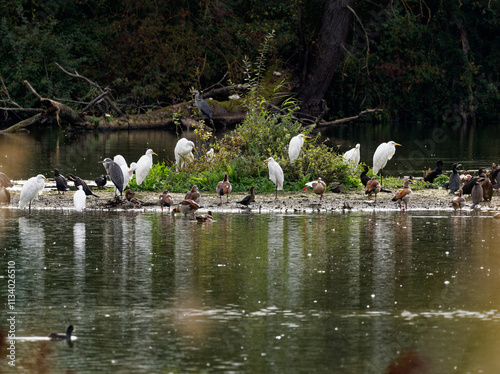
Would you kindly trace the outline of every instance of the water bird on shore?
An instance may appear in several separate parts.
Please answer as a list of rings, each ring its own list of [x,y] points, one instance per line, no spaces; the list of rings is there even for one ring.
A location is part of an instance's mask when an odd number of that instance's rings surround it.
[[[3,204],[10,204],[11,199],[10,194],[10,192],[6,189],[9,187],[13,187],[13,183],[10,180],[7,175],[1,172],[0,173],[0,203]]]
[[[74,195],[73,198],[75,210],[78,212],[82,212],[85,207],[86,201],[86,195],[83,189],[83,185],[80,185]]]
[[[266,158],[267,165],[268,163],[269,174],[269,178],[276,186],[276,199],[278,190],[283,190],[284,176],[283,171],[279,164],[271,157],[267,159]]]
[[[199,222],[213,221],[212,211],[208,211],[206,215],[202,215],[198,216],[197,214],[196,219]]]
[[[254,191],[256,187],[255,186],[251,186],[250,191],[250,195],[245,196],[241,201],[236,202],[236,203],[241,204],[247,207],[253,202],[255,202],[255,193]]]
[[[461,188],[457,191],[459,191],[459,195],[452,200],[451,205],[455,210],[460,209],[460,213],[461,212],[463,207],[464,207],[466,202],[464,197],[462,196],[463,192]]]
[[[483,200],[483,189],[480,183],[482,183],[484,179],[484,177],[475,177],[471,179],[472,187],[473,185],[471,192],[472,203],[471,208],[472,209],[476,208]]]
[[[22,188],[20,196],[19,204],[19,208],[22,209],[29,203],[29,213],[31,213],[31,205],[33,200],[38,197],[38,195],[43,189],[45,185],[45,181],[50,182],[41,174],[39,174],[35,177],[29,178]]]
[[[105,158],[103,161],[99,161],[99,163],[102,163],[113,184],[115,185],[115,196],[117,191],[121,197],[124,187],[124,177],[123,172],[120,166],[115,162],[109,158]]]
[[[75,330],[72,324],[67,328],[65,335],[64,333],[50,333],[48,337],[53,340],[70,340],[73,332]]]
[[[119,154],[114,156],[113,161],[121,167],[122,166],[124,166],[128,168],[128,165],[125,159],[122,155]]]
[[[492,198],[493,194],[493,186],[489,177],[487,176],[483,176],[483,181],[481,182],[481,186],[483,190],[483,200],[486,201],[490,202]]]
[[[101,189],[106,185],[107,181],[107,177],[103,175],[104,176],[96,177],[94,181],[99,189]]]
[[[376,177],[372,177],[368,183],[366,185],[365,191],[365,195],[368,195],[369,199],[371,198],[372,194],[375,196],[375,203],[377,200],[377,194],[381,191],[381,187],[379,182]]]
[[[392,199],[392,201],[396,201],[399,205],[401,212],[402,206],[402,202],[404,202],[405,206],[405,211],[407,211],[407,207],[409,202],[411,198],[412,191],[409,185],[413,183],[411,179],[406,179],[404,183],[404,187],[396,192],[396,194]]]
[[[54,174],[54,179],[56,183],[56,187],[58,191],[58,193],[62,192],[64,194],[67,190],[68,192],[68,187],[66,178],[62,175],[60,173],[58,169],[56,168],[55,167],[52,171]]]
[[[172,209],[171,214],[173,214],[179,212],[183,214],[185,216],[187,216],[187,214],[192,213],[194,219],[196,211],[200,208],[200,205],[196,202],[192,200],[186,199],[182,201],[181,201],[176,208]]]
[[[314,193],[320,195],[320,199],[319,202],[321,203],[323,195],[326,189],[326,185],[324,181],[323,182],[319,176],[317,180],[317,181],[310,182],[306,183],[306,186],[312,188]]]
[[[140,185],[144,180],[147,176],[152,166],[153,162],[152,156],[154,155],[158,156],[152,149],[148,149],[145,154],[146,155],[141,156],[141,157],[137,163],[137,167],[135,171],[136,177],[136,181],[137,185]]]
[[[4,186],[0,186],[0,204],[6,204],[6,205],[10,204],[11,198],[10,193]]]
[[[229,201],[229,194],[232,190],[232,187],[227,173],[225,173],[222,181],[218,182],[216,189],[216,191],[220,198],[220,204],[222,204],[222,197],[223,195],[227,195],[227,204]]]
[[[388,161],[392,159],[396,151],[395,146],[400,146],[402,145],[393,141],[390,141],[386,143],[381,143],[377,148],[373,156],[373,174],[377,175],[380,170],[381,180],[382,182],[382,170],[386,165]]]
[[[13,187],[13,184],[7,175],[1,172],[0,173],[0,186],[5,187]]]
[[[303,134],[298,134],[300,135],[295,136],[290,140],[289,145],[289,150],[288,148],[290,162],[293,163],[298,158],[305,139],[309,139],[312,138]]]
[[[369,170],[369,167],[366,165],[362,165],[360,166],[364,169],[363,170],[360,175],[360,179],[362,184],[366,187],[367,184],[371,179],[367,174]]]
[[[200,93],[197,89],[193,89],[192,91],[195,95],[195,104],[201,114],[209,118],[210,121],[213,125],[212,117],[212,113],[210,107],[206,101],[204,99],[200,98]]]
[[[83,180],[77,176],[74,175],[70,173],[71,174],[67,174],[66,177],[68,180],[73,182],[75,187],[77,188],[81,185],[82,186],[85,193],[88,196],[93,195],[91,196],[99,197],[92,192],[84,180]]]
[[[353,148],[344,153],[343,158],[343,159],[345,163],[350,165],[351,166],[356,166],[359,164],[360,160],[360,144],[358,143],[355,148]]]
[[[176,144],[174,151],[175,161],[176,159],[176,166],[177,170],[181,169],[185,164],[194,160],[194,157],[192,151],[196,149],[194,142],[190,141],[186,138],[181,138]]]
[[[452,166],[452,172],[449,177],[449,181],[447,183],[447,187],[449,190],[449,194],[453,194],[460,189],[460,176],[459,176],[457,168],[463,165],[456,163],[455,162]]]
[[[472,180],[475,178],[471,177],[470,177],[467,182],[463,185],[462,190],[463,188],[463,194],[471,194],[472,190],[475,185],[475,181]],[[485,170],[485,168],[479,168],[478,171],[478,177],[484,176]]]
[[[197,185],[193,185],[190,191],[186,194],[184,199],[187,200],[191,200],[195,202],[199,202],[201,195],[199,192],[198,186]]]
[[[435,182],[434,181],[437,177],[438,176],[442,174],[443,162],[440,160],[438,160],[436,164],[437,165],[436,168],[426,174],[423,179],[424,179],[424,181],[431,183]]]
[[[173,203],[173,199],[168,190],[164,190],[162,194],[159,196],[159,200],[161,207],[163,213],[163,211],[164,207],[168,207],[169,212],[170,212],[170,208]]]

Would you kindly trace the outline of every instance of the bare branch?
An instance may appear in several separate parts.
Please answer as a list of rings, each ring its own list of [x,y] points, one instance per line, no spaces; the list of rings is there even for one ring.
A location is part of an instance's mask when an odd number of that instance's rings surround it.
[[[27,85],[28,89],[36,96],[37,96],[38,99],[42,101],[43,99],[34,89],[27,80],[22,81]]]
[[[377,108],[373,109],[367,109],[361,112],[357,115],[355,116],[343,118],[332,121],[326,122],[322,122],[318,123],[317,127],[324,127],[328,126],[341,124],[344,123],[358,119],[363,116],[367,114],[376,112],[380,112],[385,111],[382,109]]]

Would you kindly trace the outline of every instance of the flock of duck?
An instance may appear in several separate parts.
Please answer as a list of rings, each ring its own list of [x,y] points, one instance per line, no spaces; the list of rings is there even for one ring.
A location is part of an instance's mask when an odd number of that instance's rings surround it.
[[[446,187],[451,194],[459,193],[450,203],[453,208],[461,210],[466,204],[465,195],[470,194],[472,201],[471,208],[475,208],[483,201],[491,201],[494,187],[500,187],[500,169],[495,166],[488,173],[485,168],[480,168],[477,176],[473,177],[467,173],[459,175],[458,169],[462,164],[454,163]],[[105,186],[109,177],[115,188],[115,197],[121,196],[135,172],[137,185],[142,184],[153,164],[153,155],[158,155],[149,148],[139,160],[128,165],[125,159],[119,155],[99,161],[104,166],[107,176],[96,177],[95,182],[99,188]],[[373,157],[373,177],[368,176],[369,166],[360,164],[360,144],[343,154],[344,162],[354,168],[361,167],[360,179],[365,188],[365,194],[370,200],[373,195],[375,203],[379,192],[392,192],[383,188],[377,176],[378,173],[382,182],[382,170],[395,153],[396,147],[401,145],[393,141],[378,145]],[[196,216],[195,212],[200,208],[200,193],[196,184],[172,210],[174,199],[167,189],[158,197],[162,212],[166,206],[171,214],[180,213],[186,215],[191,214],[199,220],[204,221],[212,219],[211,212],[203,216]],[[85,207],[87,196],[96,196],[82,178],[68,173],[65,178],[57,169],[53,169],[55,183],[58,191],[63,193],[68,190],[67,180],[72,181],[77,189],[73,197],[75,211],[82,212]],[[40,174],[29,179],[22,187],[19,203],[21,209],[28,205],[31,213],[31,203],[43,189],[48,180],[44,175]],[[174,152],[178,170],[186,163],[194,160],[193,151],[197,151],[194,143],[183,137],[177,142]],[[283,168],[271,157],[266,160],[269,172],[269,179],[276,185],[276,199],[279,191],[283,189],[284,177]],[[402,188],[395,193],[391,200],[397,203],[400,209],[404,206],[406,212],[412,195],[413,177],[405,180]],[[290,162],[293,163],[299,156],[305,140],[310,137],[300,134],[291,139],[288,150]],[[220,206],[223,202],[222,198],[226,194],[226,203],[229,203],[229,194],[233,191],[227,172],[217,185],[216,189]],[[7,188],[14,186],[6,174],[0,173],[0,203],[10,203],[10,195]],[[316,181],[307,183],[304,190],[311,188],[319,197],[320,204],[327,188],[326,183],[319,177]],[[432,183],[443,171],[443,161],[438,161],[435,169],[424,174],[424,181]],[[236,203],[247,206],[255,201],[255,186],[251,186],[249,195]]]

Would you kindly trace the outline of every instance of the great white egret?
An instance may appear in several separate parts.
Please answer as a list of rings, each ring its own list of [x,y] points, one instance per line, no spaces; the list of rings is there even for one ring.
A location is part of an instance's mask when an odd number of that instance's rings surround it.
[[[277,197],[277,191],[279,190],[283,190],[284,176],[283,171],[279,164],[271,157],[266,160],[266,161],[268,165],[269,173],[269,178],[276,186],[276,199]]]
[[[402,146],[394,141],[390,141],[386,143],[381,143],[377,148],[373,156],[373,174],[377,175],[379,171],[383,169],[386,165],[388,161],[394,156],[395,152],[395,146]]]
[[[146,155],[141,156],[141,157],[137,163],[137,167],[135,171],[136,175],[136,181],[137,185],[140,185],[144,180],[147,176],[152,166],[153,162],[152,155],[157,155],[152,149],[148,149],[145,154]]]
[[[128,167],[128,165],[124,157],[123,156],[118,154],[114,156],[113,161],[119,165],[119,166],[123,166]]]
[[[462,166],[461,164],[455,163],[452,166],[452,172],[449,177],[448,186],[450,195],[451,194],[453,194],[460,189],[460,177],[458,173],[458,167]]]
[[[109,158],[105,158],[103,161],[99,161],[105,168],[107,173],[110,177],[111,180],[115,186],[115,196],[118,190],[121,197],[122,196],[122,192],[124,188],[124,176],[121,167],[115,162]]]
[[[131,170],[128,171],[129,177],[129,182],[132,179],[133,175],[137,168],[137,163],[133,162],[130,165],[129,169]]]
[[[177,143],[174,150],[174,154],[178,171],[182,167],[189,161],[192,161],[194,158],[192,152],[194,150],[196,150],[194,142],[190,141],[185,138],[181,138]]]
[[[184,199],[187,200],[192,200],[196,202],[199,202],[201,195],[199,192],[198,186],[197,185],[193,185],[190,191],[186,194]]]
[[[53,340],[62,340],[66,339],[67,340],[71,340],[72,332],[73,334],[74,329],[73,325],[69,325],[67,329],[65,334],[63,333],[50,333],[48,337]]]
[[[229,194],[232,190],[232,187],[227,173],[225,173],[222,181],[218,182],[216,189],[216,191],[220,198],[220,204],[222,204],[222,197],[223,195],[227,195],[227,204],[229,201]]]
[[[437,167],[425,175],[423,179],[427,182],[433,183],[436,177],[442,174],[443,162],[440,160],[438,160],[436,164],[438,166]]]
[[[486,178],[483,177],[475,177],[471,179],[473,187],[472,186],[471,194],[472,202],[471,209],[473,209],[479,205],[483,200],[483,189],[480,183],[481,182]]]
[[[466,202],[464,197],[462,195],[462,189],[460,188],[458,189],[459,193],[459,196],[453,199],[451,203],[451,205],[455,210],[460,209],[460,214],[462,210],[462,209],[465,205]]]
[[[411,179],[407,179],[404,181],[404,185],[403,189],[398,190],[395,195],[392,199],[392,201],[396,201],[399,205],[401,212],[401,208],[403,201],[405,205],[405,211],[407,211],[407,207],[409,202],[411,198],[412,193],[411,189],[409,185],[413,183]]]
[[[86,195],[83,189],[83,186],[80,185],[75,193],[73,197],[74,206],[76,211],[78,212],[82,212],[85,207],[86,201]]]
[[[293,162],[299,157],[301,149],[304,143],[304,139],[308,138],[312,138],[303,134],[299,134],[291,139],[289,143],[289,158],[291,163],[295,163]]]
[[[372,177],[367,183],[365,189],[365,195],[368,195],[370,199],[373,193],[374,196],[375,194],[375,203],[377,200],[377,194],[381,191],[381,187],[379,182],[376,177]]]
[[[162,211],[162,213],[165,206],[168,207],[168,208],[170,212],[170,208],[173,203],[173,199],[168,190],[164,190],[162,194],[159,196],[159,200],[161,207]]]
[[[319,195],[320,195],[320,202],[319,200],[320,204],[322,200],[322,197],[326,189],[326,185],[324,181],[319,177],[316,181],[306,183],[306,187],[307,186],[313,189],[313,192]]]
[[[344,153],[343,158],[345,163],[352,166],[356,166],[359,164],[360,160],[360,144],[358,143],[355,148],[353,148]]]
[[[87,196],[92,195],[96,197],[98,197],[97,195],[93,194],[93,193],[88,186],[85,181],[84,181],[80,178],[79,177],[72,174],[67,174],[66,177],[69,180],[74,182],[74,186],[77,187],[81,185],[82,186],[84,191]]]
[[[34,199],[37,198],[38,194],[42,191],[45,185],[45,181],[49,182],[43,174],[39,174],[35,177],[29,178],[22,188],[20,196],[19,207],[21,210],[29,203],[29,213],[31,213],[31,204]]]
[[[65,179],[63,175],[61,175],[58,169],[55,168],[52,170],[54,174],[54,178],[56,183],[56,187],[58,191],[58,193],[63,192],[63,195],[68,189],[68,187],[66,177]]]
[[[241,201],[236,202],[236,203],[241,204],[248,207],[249,204],[253,202],[255,202],[255,193],[254,191],[256,187],[255,186],[251,186],[250,191],[250,195],[245,196]]]

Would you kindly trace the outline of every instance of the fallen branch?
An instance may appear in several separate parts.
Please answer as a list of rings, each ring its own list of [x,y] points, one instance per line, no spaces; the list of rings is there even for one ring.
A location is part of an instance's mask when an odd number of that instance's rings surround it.
[[[359,113],[358,115],[350,117],[343,118],[332,121],[325,122],[321,122],[317,124],[317,127],[323,127],[342,124],[348,122],[358,119],[363,116],[370,113],[378,112],[382,112],[384,110],[382,109],[376,108],[374,109],[367,109]]]
[[[72,77],[81,79],[85,80],[88,84],[97,89],[98,89],[101,94],[102,94],[107,90],[105,90],[100,86],[86,77],[81,75],[77,72],[73,73],[71,73],[67,71],[56,62],[55,65],[62,71],[66,74]],[[110,96],[105,96],[104,100],[105,100],[110,106],[118,115],[122,116],[124,115],[123,113],[117,106],[109,97]]]

